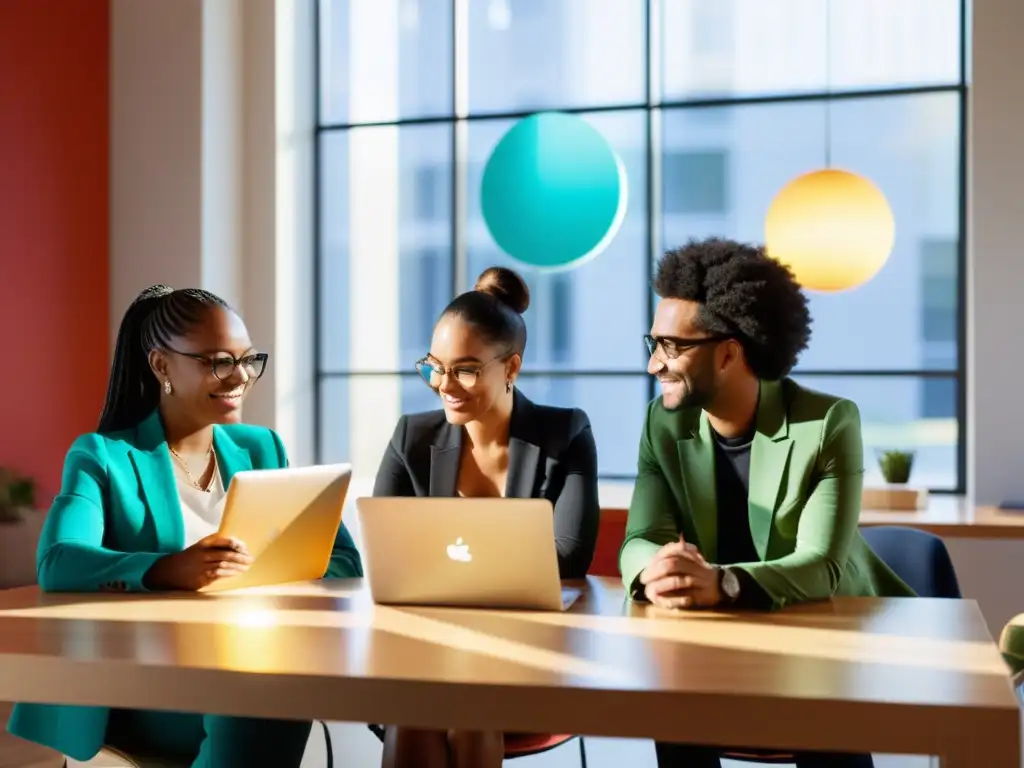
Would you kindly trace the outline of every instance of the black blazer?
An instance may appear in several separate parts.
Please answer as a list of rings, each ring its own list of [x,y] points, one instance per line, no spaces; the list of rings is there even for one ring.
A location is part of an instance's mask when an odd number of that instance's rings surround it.
[[[596,447],[589,419],[582,410],[536,405],[515,389],[510,428],[509,464],[505,496],[512,498],[545,498],[553,502],[555,538],[560,575],[564,579],[583,578],[590,566],[596,546],[600,514],[598,495]],[[400,417],[376,476],[373,495],[384,497],[419,496],[456,497],[463,429],[447,422],[443,409]]]

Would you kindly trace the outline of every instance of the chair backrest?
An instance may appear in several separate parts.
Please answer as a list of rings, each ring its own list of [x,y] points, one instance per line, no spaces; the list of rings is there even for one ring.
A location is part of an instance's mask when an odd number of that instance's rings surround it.
[[[862,534],[873,551],[909,586],[921,597],[958,598],[962,596],[953,563],[941,538],[933,534],[916,529],[898,526],[873,526],[860,529]]]
[[[595,576],[619,577],[618,555],[625,537],[626,524],[624,515],[603,514],[600,523],[594,557],[588,573]]]

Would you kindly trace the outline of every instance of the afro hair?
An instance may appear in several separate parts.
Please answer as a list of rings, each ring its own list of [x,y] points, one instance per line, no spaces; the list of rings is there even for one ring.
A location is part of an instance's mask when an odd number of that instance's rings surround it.
[[[811,336],[811,318],[806,297],[789,268],[767,255],[763,247],[717,238],[692,240],[681,247],[666,252],[657,265],[653,288],[659,297],[692,301],[699,303],[698,321],[708,333],[732,335],[741,343],[750,369],[759,379],[775,381],[785,377],[796,364],[800,353],[807,347]]]

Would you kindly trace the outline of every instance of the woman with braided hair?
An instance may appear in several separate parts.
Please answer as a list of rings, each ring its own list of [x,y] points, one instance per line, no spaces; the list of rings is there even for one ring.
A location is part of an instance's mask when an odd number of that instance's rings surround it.
[[[285,468],[288,459],[280,438],[271,429],[241,424],[241,407],[246,395],[264,371],[268,356],[254,349],[242,319],[222,299],[207,291],[154,286],[142,292],[127,310],[119,329],[105,405],[97,431],[77,438],[66,457],[61,490],[47,516],[37,551],[38,582],[43,591],[194,591],[218,579],[245,571],[252,561],[243,543],[217,535],[227,486],[238,470]],[[77,760],[89,760],[106,744],[132,754],[189,762],[196,768],[238,768],[262,765],[299,767],[312,724],[305,721],[281,721],[185,713],[114,710],[97,707],[18,704],[7,727],[14,734],[58,750]],[[363,575],[359,555],[347,530],[341,525],[326,576],[354,577]]]

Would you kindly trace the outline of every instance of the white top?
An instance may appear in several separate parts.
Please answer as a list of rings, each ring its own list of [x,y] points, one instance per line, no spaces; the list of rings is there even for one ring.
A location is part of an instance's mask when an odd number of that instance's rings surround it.
[[[188,548],[199,540],[216,532],[219,528],[223,513],[226,493],[218,466],[215,471],[212,485],[209,492],[202,491],[194,486],[178,463],[173,461],[184,525],[184,547]]]

